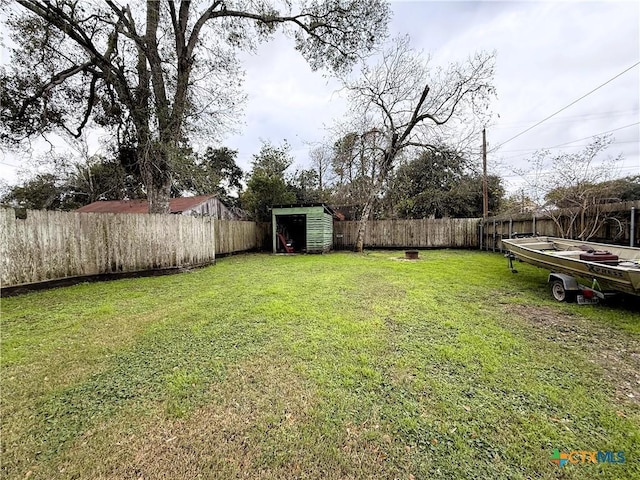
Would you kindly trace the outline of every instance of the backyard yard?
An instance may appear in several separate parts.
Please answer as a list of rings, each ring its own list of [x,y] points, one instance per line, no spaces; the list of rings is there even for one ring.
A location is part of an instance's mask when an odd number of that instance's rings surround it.
[[[9,479],[160,479],[215,478],[310,479],[525,479],[640,478],[640,306],[629,301],[593,307],[556,303],[549,294],[545,271],[520,263],[517,276],[510,273],[503,256],[478,251],[420,251],[420,261],[404,261],[399,251],[288,256],[252,254],[221,258],[215,266],[176,275],[78,285],[3,299],[1,326],[1,477]],[[624,462],[592,462],[587,455],[560,467],[550,461],[555,451],[581,451],[624,452]]]

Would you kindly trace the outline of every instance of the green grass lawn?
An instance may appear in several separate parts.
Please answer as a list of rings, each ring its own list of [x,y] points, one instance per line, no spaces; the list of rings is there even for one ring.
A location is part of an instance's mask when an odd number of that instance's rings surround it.
[[[2,478],[143,478],[278,478],[523,479],[640,478],[640,308],[631,302],[596,307],[560,304],[551,299],[544,271],[520,264],[514,276],[501,255],[467,251],[422,251],[419,262],[400,261],[402,252],[340,253],[318,256],[243,255],[221,259],[216,266],[178,275],[81,285],[2,299],[1,349]],[[554,451],[624,451],[626,462],[553,465],[549,459]]]

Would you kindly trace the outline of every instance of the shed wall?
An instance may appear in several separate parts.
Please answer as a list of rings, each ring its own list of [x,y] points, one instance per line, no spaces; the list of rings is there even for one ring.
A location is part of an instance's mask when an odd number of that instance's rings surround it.
[[[333,216],[327,213],[323,213],[324,218],[324,226],[323,251],[328,251],[332,249],[333,245]]]
[[[273,208],[272,215],[273,249],[276,250],[276,242],[275,238],[276,232],[276,215],[306,215],[306,248],[308,253],[318,253],[331,250],[333,242],[333,217],[329,214],[325,213],[324,207],[320,206],[315,206],[311,207]]]
[[[324,210],[322,207],[315,207],[307,213],[307,221],[306,225],[307,235],[307,252],[311,253],[315,253],[324,251],[324,237],[325,233]]]

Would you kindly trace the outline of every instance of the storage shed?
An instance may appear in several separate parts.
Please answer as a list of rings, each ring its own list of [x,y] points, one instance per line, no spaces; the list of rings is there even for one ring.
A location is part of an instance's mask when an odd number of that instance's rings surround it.
[[[315,204],[293,205],[280,205],[272,207],[272,219],[273,253],[279,252],[292,253],[296,252],[319,253],[326,252],[332,249],[333,237],[333,219],[334,213],[332,209],[323,203]]]

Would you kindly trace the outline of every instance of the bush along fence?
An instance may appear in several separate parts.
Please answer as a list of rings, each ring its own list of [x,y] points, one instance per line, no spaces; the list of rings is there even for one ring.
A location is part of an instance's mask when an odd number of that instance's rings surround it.
[[[597,210],[585,210],[584,213],[569,209],[555,211],[550,214],[532,213],[493,217],[479,221],[478,234],[481,249],[489,251],[503,251],[502,238],[511,238],[512,236],[537,234],[543,236],[548,236],[570,238],[580,238],[580,232],[585,232],[581,239],[587,241],[640,247],[640,201],[632,201],[600,205]]]
[[[28,211],[26,219],[17,219],[13,209],[0,209],[0,279],[2,288],[68,278],[199,266],[214,263],[216,255],[263,247],[269,227],[251,222],[236,222],[180,215],[107,214],[44,211]]]
[[[468,219],[447,218],[439,219],[378,220],[368,222],[364,240],[365,248],[479,248],[478,223],[480,219],[474,218]],[[358,221],[335,221],[334,226],[334,249],[350,249],[354,247],[356,240],[358,228]]]

